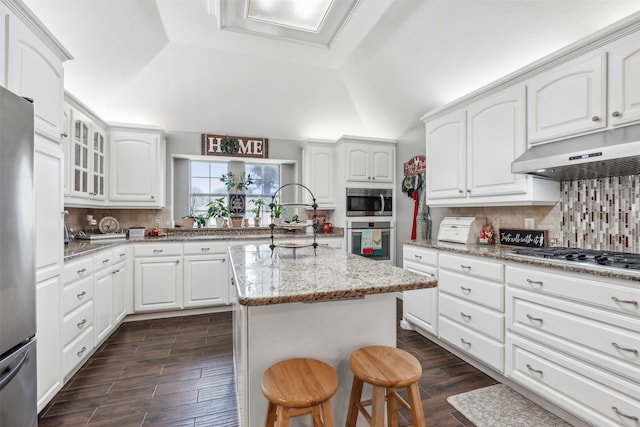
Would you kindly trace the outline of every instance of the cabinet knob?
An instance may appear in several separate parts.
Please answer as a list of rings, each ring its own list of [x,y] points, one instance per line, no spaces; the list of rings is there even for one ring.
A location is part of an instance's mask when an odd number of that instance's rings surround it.
[[[78,294],[77,293],[77,298],[80,300],[84,299],[82,298],[87,294],[85,293],[87,292],[83,291]]]
[[[467,188],[466,191],[468,193],[472,192],[471,191],[471,189]]]
[[[69,136],[68,135],[65,131],[65,133],[62,133],[60,134],[61,138],[65,138]]]
[[[593,116],[592,119],[593,122],[598,122],[600,120],[599,116]]]
[[[619,117],[623,114],[619,113],[621,112],[615,111],[611,113],[612,117]]]
[[[460,188],[458,191],[459,194],[462,194],[463,192],[462,188],[461,190]]]
[[[150,198],[153,199],[156,197],[152,195],[151,194]]]
[[[375,180],[375,176],[370,179]]]

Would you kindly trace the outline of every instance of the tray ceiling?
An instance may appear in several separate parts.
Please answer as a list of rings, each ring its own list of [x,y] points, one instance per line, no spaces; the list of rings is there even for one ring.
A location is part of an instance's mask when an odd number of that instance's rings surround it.
[[[637,0],[572,0],[556,1],[534,0],[369,0],[363,1],[333,0],[353,7],[334,39],[318,44],[285,40],[272,35],[265,37],[241,30],[226,31],[218,21],[216,0],[24,0],[27,4],[76,59],[65,64],[65,87],[106,121],[154,124],[171,131],[262,136],[274,139],[304,140],[310,138],[335,139],[344,134],[395,139],[418,124],[423,114],[493,81],[637,11],[640,7]],[[219,7],[226,1],[246,5],[244,1],[220,0]]]

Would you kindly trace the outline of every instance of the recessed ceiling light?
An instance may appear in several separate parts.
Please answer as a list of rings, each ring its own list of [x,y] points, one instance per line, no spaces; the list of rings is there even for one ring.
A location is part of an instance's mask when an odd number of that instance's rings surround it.
[[[334,0],[248,0],[247,19],[278,25],[285,27],[314,32],[318,32]]]

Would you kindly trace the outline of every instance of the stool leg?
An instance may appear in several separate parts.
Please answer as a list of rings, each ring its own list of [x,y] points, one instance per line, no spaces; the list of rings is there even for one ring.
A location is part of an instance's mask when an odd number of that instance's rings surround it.
[[[419,391],[418,383],[414,381],[407,389],[409,399],[409,403],[411,406],[411,413],[413,420],[413,425],[416,427],[426,427],[425,418]]]
[[[269,402],[266,420],[265,426],[268,427],[275,427],[276,417],[276,405],[275,405],[271,402]]]
[[[355,427],[357,420],[359,412],[357,405],[360,401],[363,387],[363,381],[354,376],[351,393],[347,416],[347,419],[345,425],[347,427]]]
[[[278,405],[277,410],[277,427],[288,427],[289,425],[289,409]]]
[[[314,427],[323,427],[324,425],[321,415],[320,408],[320,406],[315,406],[311,408],[312,417],[313,419],[313,423]]]
[[[321,404],[321,405],[323,421],[324,421],[324,427],[334,427],[334,421],[330,401],[326,401]]]
[[[372,420],[372,427],[384,427],[385,403],[385,388],[383,387],[373,386],[372,407],[372,412],[371,416]]]
[[[388,427],[398,427],[398,402],[396,398],[396,388],[387,388],[387,411]]]

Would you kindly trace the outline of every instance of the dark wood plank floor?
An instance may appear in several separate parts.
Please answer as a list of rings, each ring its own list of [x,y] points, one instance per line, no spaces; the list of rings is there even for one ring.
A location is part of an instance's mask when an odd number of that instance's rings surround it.
[[[152,426],[191,427],[228,427],[237,426],[233,377],[231,319],[231,313],[212,314],[125,323],[110,337],[42,411],[39,418],[39,427],[109,426],[126,427]],[[423,372],[420,389],[427,425],[441,427],[473,425],[445,401],[447,396],[495,384],[494,380],[416,333],[398,328],[398,346],[412,353],[422,364]],[[401,413],[401,425],[405,426],[409,424],[405,413]],[[397,307],[401,314],[401,301]]]

